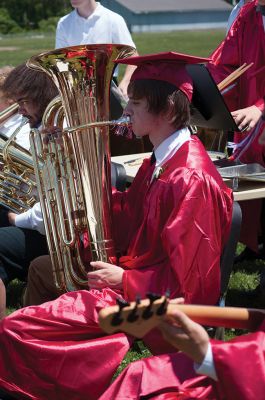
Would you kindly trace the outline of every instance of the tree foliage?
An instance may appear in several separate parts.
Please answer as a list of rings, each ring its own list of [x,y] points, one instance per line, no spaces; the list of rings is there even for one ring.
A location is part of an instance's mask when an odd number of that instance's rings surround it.
[[[46,20],[50,18],[57,17],[61,16],[67,13],[71,10],[70,1],[66,0],[4,0],[0,0],[0,9],[5,9],[11,21],[13,20],[20,28],[25,29],[38,29],[40,21]],[[0,26],[0,33],[8,33],[2,31]],[[42,25],[44,24],[42,21]]]
[[[15,33],[20,31],[21,29],[18,25],[10,16],[8,12],[5,8],[0,8],[0,33],[6,34],[7,33]]]

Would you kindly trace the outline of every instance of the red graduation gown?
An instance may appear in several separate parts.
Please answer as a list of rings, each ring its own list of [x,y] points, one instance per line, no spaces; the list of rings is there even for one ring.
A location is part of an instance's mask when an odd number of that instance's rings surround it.
[[[138,293],[144,298],[149,291],[164,293],[166,289],[170,289],[172,297],[184,295],[187,302],[215,304],[219,294],[219,263],[221,251],[229,229],[232,209],[231,190],[225,186],[199,140],[196,137],[183,145],[164,167],[164,172],[149,185],[153,170],[148,159],[144,162],[128,193],[114,193],[113,201],[116,249],[121,255],[119,264],[125,268],[123,298],[133,300]],[[27,398],[57,400],[68,398],[75,399],[96,399],[106,389],[111,377],[129,347],[128,339],[123,334],[96,339],[102,335],[97,318],[99,309],[113,304],[119,292],[107,288],[102,291],[93,290],[68,293],[51,302],[19,310],[3,320],[0,326],[0,387],[8,389],[20,394],[27,393]],[[153,349],[158,353],[164,351],[162,338],[156,339]],[[153,335],[145,341],[152,348],[154,341]]]
[[[249,64],[253,62],[253,66],[244,73],[234,82],[236,86],[224,95],[226,103],[231,111],[255,105],[263,111],[265,108],[265,67],[264,63],[265,57],[265,35],[262,17],[261,13],[256,11],[256,2],[254,0],[242,8],[238,17],[235,21],[226,37],[223,41],[211,55],[212,60],[207,66],[217,84],[239,67],[245,63]],[[239,133],[235,135],[235,141],[240,142],[247,134]],[[256,154],[256,158],[257,162],[262,161],[260,154]],[[257,150],[262,153],[262,146],[258,146]],[[247,161],[245,154],[244,162],[254,162],[252,161]]]
[[[182,145],[179,151],[163,166],[163,170],[158,179],[154,179],[150,185],[149,160],[145,160],[129,191],[122,193],[117,193],[114,199],[115,240],[118,245],[121,256],[119,262],[125,268],[124,279],[124,293],[127,300],[134,300],[136,292],[144,298],[148,291],[164,294],[168,288],[172,298],[182,295],[187,303],[214,304],[218,301],[220,272],[219,267],[220,255],[230,227],[232,207],[232,199],[231,190],[227,188],[197,137],[193,136],[191,140]]]
[[[239,15],[232,26],[227,36],[212,54],[212,61],[207,66],[216,82],[218,83],[240,66],[245,63],[249,64],[253,62],[253,66],[244,73],[235,81],[237,85],[224,96],[226,103],[231,111],[254,105],[264,111],[265,83],[265,35],[263,22],[261,13],[256,11],[256,6],[257,2],[253,1],[242,7]],[[240,237],[240,241],[255,251],[258,251],[258,237],[260,229],[260,212],[262,204],[261,200],[241,202],[242,214],[242,224]],[[248,133],[236,133],[234,137],[235,142],[240,143],[247,135],[248,141],[242,148],[235,151],[233,158],[239,158],[242,163],[252,163],[256,162],[264,166],[264,147],[258,143],[258,139],[265,127],[265,123],[261,124]]]
[[[138,400],[146,398],[157,400],[189,400],[193,399],[210,400],[255,400],[264,398],[265,388],[265,322],[258,333],[245,335],[226,342],[220,342],[212,343],[213,354],[218,382],[204,376],[199,376],[194,372],[193,363],[188,357],[181,353],[167,354],[160,356],[152,357],[135,362],[129,365],[100,398],[100,400],[107,400],[111,399],[120,400]]]
[[[264,94],[265,94],[264,69],[265,43],[264,44],[265,35],[262,17],[261,13],[256,10],[257,1],[252,1],[244,6],[241,10],[239,15],[232,26],[226,37],[210,56],[212,60],[207,66],[217,83],[221,82],[225,78],[232,72],[244,63],[255,63],[235,81],[236,87],[225,94],[225,99],[227,104],[231,110],[242,108],[255,104],[263,111],[265,107]]]

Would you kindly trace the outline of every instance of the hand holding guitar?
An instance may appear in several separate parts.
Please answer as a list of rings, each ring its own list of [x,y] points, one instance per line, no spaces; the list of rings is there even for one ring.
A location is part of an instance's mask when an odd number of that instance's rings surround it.
[[[186,315],[182,312],[176,308],[169,316],[164,319],[158,327],[159,327],[166,341],[168,341],[172,346],[181,351],[185,353],[198,364],[202,363],[206,355],[208,347],[209,341],[209,337],[205,329],[199,324],[193,321]]]
[[[190,323],[193,321],[197,323],[208,326],[220,326],[228,328],[235,328],[252,330],[256,330],[264,319],[265,314],[265,310],[234,307],[224,307],[182,304],[184,299],[177,299],[169,302],[167,297],[153,294],[149,294],[147,299],[141,300],[137,299],[135,302],[129,303],[122,299],[117,299],[118,305],[105,308],[99,312],[99,324],[103,331],[110,334],[117,332],[125,332],[138,338],[142,338],[152,329],[160,325],[165,318],[171,318],[170,321],[175,321],[183,331],[184,337],[189,334],[192,340],[196,341],[198,327]],[[190,322],[175,312],[179,311],[187,315],[192,321]],[[176,334],[171,331],[172,336]],[[164,325],[164,331],[166,330]]]

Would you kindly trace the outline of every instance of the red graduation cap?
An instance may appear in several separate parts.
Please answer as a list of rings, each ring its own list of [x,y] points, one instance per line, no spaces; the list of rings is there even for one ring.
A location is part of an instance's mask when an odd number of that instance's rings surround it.
[[[207,58],[197,57],[180,53],[172,52],[163,52],[161,53],[140,56],[136,56],[123,59],[118,59],[114,61],[117,63],[135,65],[137,66],[136,70],[132,73],[131,81],[142,79],[149,79],[165,81],[174,85],[182,91],[188,98],[191,103],[193,91],[193,82],[184,65],[191,64],[207,63],[211,59]]]

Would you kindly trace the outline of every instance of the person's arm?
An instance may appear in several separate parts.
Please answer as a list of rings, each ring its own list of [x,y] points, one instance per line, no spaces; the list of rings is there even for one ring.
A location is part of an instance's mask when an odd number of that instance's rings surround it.
[[[260,144],[264,145],[265,143],[265,127],[264,125],[264,129],[259,138],[259,144]],[[262,116],[262,120],[265,121],[265,112],[263,112]]]
[[[197,373],[209,376],[210,377],[215,380],[217,380],[217,378],[213,358],[211,346],[208,335],[204,328],[200,325],[192,321],[190,318],[180,311],[176,309],[168,318],[161,323],[160,328],[164,338],[175,348],[183,352],[195,362],[194,367]]]
[[[128,28],[125,21],[121,16],[117,15],[116,15],[112,25],[112,42],[115,43],[125,44],[132,47],[136,49],[135,43],[134,43]],[[130,81],[131,76],[133,72],[136,68],[136,66],[130,65],[126,66],[126,67],[124,75],[120,81],[119,85],[119,89],[120,89],[123,95],[127,97],[127,88]],[[135,50],[134,56],[138,56],[139,55],[137,51]]]
[[[218,381],[217,385],[220,392],[226,400],[241,399],[239,400],[264,399],[265,379],[265,319],[258,331],[253,333],[249,333],[245,335],[238,336],[228,341],[222,342],[212,343],[212,349]]]
[[[118,86],[124,96],[127,98],[127,89],[130,82],[130,79],[133,73],[136,68],[136,66],[132,65],[127,65],[124,75],[119,84],[119,86]],[[135,54],[135,56],[137,56],[139,55],[137,51]]]
[[[122,283],[124,270],[120,267],[113,264],[108,263],[99,261],[95,261],[90,263],[93,270],[87,273],[88,283],[89,288],[94,289],[102,289],[107,287],[115,289],[122,289],[123,287]]]
[[[232,115],[234,119],[240,130],[244,129],[244,131],[248,131],[252,130],[262,116],[262,112],[259,108],[254,105],[249,107],[248,107],[231,112]]]
[[[265,110],[265,99],[263,98],[261,98],[257,100],[254,105],[262,112],[264,112]]]
[[[209,56],[211,60],[206,66],[214,80],[216,84],[220,83],[239,67],[241,62],[240,58],[241,42],[240,42],[242,26],[240,22],[241,18],[239,15],[234,22],[226,37]],[[232,110],[238,108],[238,79],[233,82],[233,85],[229,85],[230,90],[224,91],[223,96],[229,109]]]
[[[161,322],[159,327],[164,337],[172,346],[188,355],[195,363],[200,364],[202,363],[206,355],[209,343],[209,338],[207,333],[204,328],[200,325],[194,322],[186,315],[182,312],[177,309],[171,313],[170,317]]]
[[[45,235],[45,230],[42,213],[40,205],[40,203],[36,203],[34,206],[25,212],[18,215],[12,212],[8,212],[9,223],[12,225],[22,228],[36,230],[40,233],[44,235]]]
[[[194,364],[194,368],[197,374],[201,375],[205,375],[211,378],[216,381],[218,380],[215,367],[213,356],[212,347],[210,342],[209,342],[207,351],[205,356],[201,364],[195,363]]]

